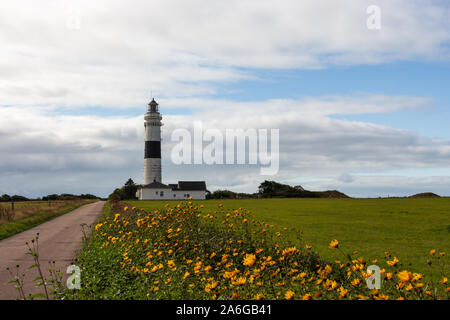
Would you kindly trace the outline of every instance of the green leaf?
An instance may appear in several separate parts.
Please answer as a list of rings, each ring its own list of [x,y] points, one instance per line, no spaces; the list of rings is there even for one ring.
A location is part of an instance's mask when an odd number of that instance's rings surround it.
[[[42,293],[36,293],[38,294],[34,294],[27,297],[28,299],[41,298],[46,298],[46,296]]]

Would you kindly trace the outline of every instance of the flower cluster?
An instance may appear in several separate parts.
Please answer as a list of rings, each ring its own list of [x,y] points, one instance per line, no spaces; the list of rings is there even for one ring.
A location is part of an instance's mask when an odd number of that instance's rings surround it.
[[[422,274],[411,272],[402,268],[399,259],[387,252],[383,263],[379,262],[382,287],[378,290],[368,288],[367,282],[371,281],[370,264],[363,258],[344,254],[346,261],[323,261],[312,249],[310,245],[293,246],[274,226],[261,221],[255,221],[247,210],[241,208],[226,210],[221,206],[207,213],[191,201],[167,204],[164,208],[150,212],[132,207],[125,207],[122,212],[110,215],[95,226],[91,243],[99,257],[99,265],[120,265],[118,273],[100,283],[105,288],[117,288],[113,298],[159,299],[316,299],[372,299],[376,300],[397,299],[448,299],[450,290],[447,286],[447,278],[443,275],[435,286],[425,282]],[[329,248],[333,250],[342,250],[342,246],[337,239],[331,241]],[[446,253],[430,252],[432,258],[438,258]],[[124,287],[134,289],[126,291]]]

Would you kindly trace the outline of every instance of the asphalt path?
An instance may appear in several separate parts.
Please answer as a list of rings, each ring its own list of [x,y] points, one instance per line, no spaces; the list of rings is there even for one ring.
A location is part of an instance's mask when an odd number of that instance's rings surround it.
[[[33,263],[33,258],[26,253],[28,249],[25,242],[30,242],[39,232],[39,258],[44,277],[49,275],[50,261],[55,261],[56,269],[62,271],[64,275],[64,285],[68,276],[66,272],[77,252],[81,249],[83,233],[81,225],[85,224],[92,225],[101,212],[104,205],[103,201],[97,202],[85,205],[33,228],[0,241],[0,299],[2,300],[19,298],[19,294],[12,284],[8,284],[13,278],[6,269],[8,266],[14,273],[16,269],[16,265],[20,265],[20,274],[25,273],[24,289],[25,295],[40,293],[44,293],[43,287],[37,288],[33,280],[39,276],[37,268],[28,269]]]

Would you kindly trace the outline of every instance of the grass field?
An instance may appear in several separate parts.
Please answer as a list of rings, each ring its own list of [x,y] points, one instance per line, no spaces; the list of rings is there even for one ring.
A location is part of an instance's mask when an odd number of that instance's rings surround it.
[[[85,204],[93,202],[92,200],[60,200],[56,201],[34,201],[14,202],[14,212],[12,215],[11,203],[0,203],[0,240],[26,230],[49,220],[53,218],[69,212]]]
[[[320,299],[383,300],[392,299],[409,300],[450,299],[450,289],[448,281],[448,256],[443,252],[448,250],[448,199],[425,200],[391,199],[368,200],[280,199],[267,200],[189,201],[108,203],[113,209],[104,211],[75,259],[78,266],[83,270],[83,286],[77,291],[64,290],[55,294],[55,298],[68,299],[167,299],[171,300],[238,299]],[[368,280],[372,263],[378,265],[378,289]],[[433,276],[426,266],[426,259],[432,261]],[[438,268],[447,262],[446,270]],[[385,250],[390,250],[392,254],[385,256]]]
[[[450,248],[450,198],[424,199],[396,199],[259,199],[194,201],[194,203],[203,204],[204,213],[214,211],[221,202],[224,208],[234,209],[242,207],[251,211],[253,216],[257,220],[262,220],[280,229],[287,227],[288,231],[280,230],[291,238],[294,243],[301,244],[297,238],[300,234],[306,243],[312,245],[314,250],[322,257],[330,260],[343,259],[339,251],[327,249],[331,239],[339,239],[343,250],[350,253],[355,250],[368,259],[383,258],[385,251],[389,251],[400,259],[406,268],[429,275],[430,271],[427,261],[430,249],[435,249],[448,252]],[[139,208],[152,209],[162,208],[167,201],[129,201],[128,203]],[[443,257],[445,264],[445,273],[450,274],[449,254]]]

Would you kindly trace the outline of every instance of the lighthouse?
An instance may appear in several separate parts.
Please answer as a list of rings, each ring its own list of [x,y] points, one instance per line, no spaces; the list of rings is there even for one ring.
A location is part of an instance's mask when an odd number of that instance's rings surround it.
[[[154,182],[161,183],[162,179],[161,168],[161,130],[162,122],[161,124],[162,117],[158,109],[158,103],[153,99],[148,105],[148,110],[144,117],[145,137],[144,167],[144,186]]]
[[[148,105],[148,110],[145,114],[144,118],[145,136],[144,165],[144,183],[137,188],[136,197],[140,200],[185,200],[189,199],[200,200],[205,200],[207,191],[205,181],[179,181],[175,184],[162,184],[161,153],[161,124],[162,117],[159,111],[157,102],[153,99]]]

